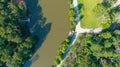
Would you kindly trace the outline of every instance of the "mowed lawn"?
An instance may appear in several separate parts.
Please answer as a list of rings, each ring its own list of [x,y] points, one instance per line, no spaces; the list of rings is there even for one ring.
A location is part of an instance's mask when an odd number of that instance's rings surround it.
[[[80,20],[81,22],[81,27],[84,28],[94,28],[101,27],[101,23],[100,25],[101,21],[102,20],[98,20],[97,17],[96,17],[94,12],[93,11],[93,10],[96,6],[97,4],[102,2],[102,0],[78,0],[79,5],[80,4],[84,4],[83,5],[80,11],[80,15],[84,17]]]

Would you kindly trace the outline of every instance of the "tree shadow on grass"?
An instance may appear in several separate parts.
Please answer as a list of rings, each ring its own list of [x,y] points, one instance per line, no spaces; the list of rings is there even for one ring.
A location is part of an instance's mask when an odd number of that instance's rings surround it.
[[[83,4],[79,3],[81,4],[78,4],[79,13],[81,13],[82,7],[83,9]],[[83,19],[84,15],[80,15],[80,20]]]
[[[82,11],[80,11],[83,5],[81,4],[77,5],[75,8],[74,6],[75,13],[76,11],[75,18],[76,16],[76,21],[77,23],[84,18],[84,15],[80,13]]]
[[[38,37],[39,38],[39,42],[34,46],[35,50],[35,52],[39,49],[46,38],[47,34],[50,32],[52,24],[50,23],[47,24],[45,23],[47,18],[43,17],[42,9],[39,4],[39,1],[37,0],[25,0],[27,7],[29,15],[27,16],[30,18],[30,22],[28,24],[29,29],[32,35],[34,35]],[[34,56],[25,63],[23,67],[30,67],[31,66],[31,62],[32,63],[38,59],[39,57],[39,55],[35,55],[34,53]]]
[[[80,19],[81,21],[84,17],[84,15],[80,15]]]
[[[79,3],[78,5],[78,9],[81,10],[83,8],[83,4]]]
[[[112,25],[108,28],[102,30],[102,32],[106,32],[109,31],[113,32],[115,30],[120,30],[120,23],[113,23],[115,24],[110,24]]]

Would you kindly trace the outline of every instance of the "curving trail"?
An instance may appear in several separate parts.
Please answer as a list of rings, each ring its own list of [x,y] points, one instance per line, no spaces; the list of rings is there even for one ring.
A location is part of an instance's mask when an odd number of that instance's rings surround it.
[[[90,29],[89,29],[85,28],[87,29],[81,28],[80,21],[80,16],[78,7],[78,3],[77,0],[73,0],[74,9],[76,12],[76,25],[77,23],[76,28],[71,40],[70,45],[67,49],[64,55],[63,54],[63,58],[64,58],[66,57],[71,48],[74,44],[76,40],[80,33],[100,33],[102,30],[102,28]],[[64,61],[65,60],[63,59],[59,65],[56,67],[60,67],[61,65]]]
[[[120,0],[117,0],[114,5],[115,8],[117,6],[120,5]]]

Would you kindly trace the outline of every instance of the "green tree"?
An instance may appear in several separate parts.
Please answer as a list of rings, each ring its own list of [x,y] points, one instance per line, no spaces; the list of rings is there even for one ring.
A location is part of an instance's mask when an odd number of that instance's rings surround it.
[[[101,37],[105,39],[108,39],[112,37],[111,33],[109,32],[104,33],[100,34],[100,38]]]
[[[20,7],[16,4],[9,2],[11,1],[5,0],[0,0],[0,67],[4,64],[2,63],[6,63],[6,66],[9,67],[22,67],[22,66],[25,62],[27,60],[32,56],[34,51],[34,47],[33,47],[36,42],[38,41],[38,37],[37,39],[36,37],[31,35],[28,30],[26,30],[27,28],[26,27],[27,25],[25,24],[28,24],[22,21],[20,21],[18,20],[26,19],[26,11],[25,11]],[[21,19],[21,15],[25,17],[23,17]]]
[[[104,7],[109,8],[113,7],[114,5],[114,0],[103,0],[103,3]]]

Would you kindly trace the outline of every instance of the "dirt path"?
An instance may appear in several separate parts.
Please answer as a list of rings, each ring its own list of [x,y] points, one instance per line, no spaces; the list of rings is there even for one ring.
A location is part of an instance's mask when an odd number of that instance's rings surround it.
[[[120,0],[116,0],[118,1],[114,4],[114,7],[118,6],[119,4],[120,6]]]

